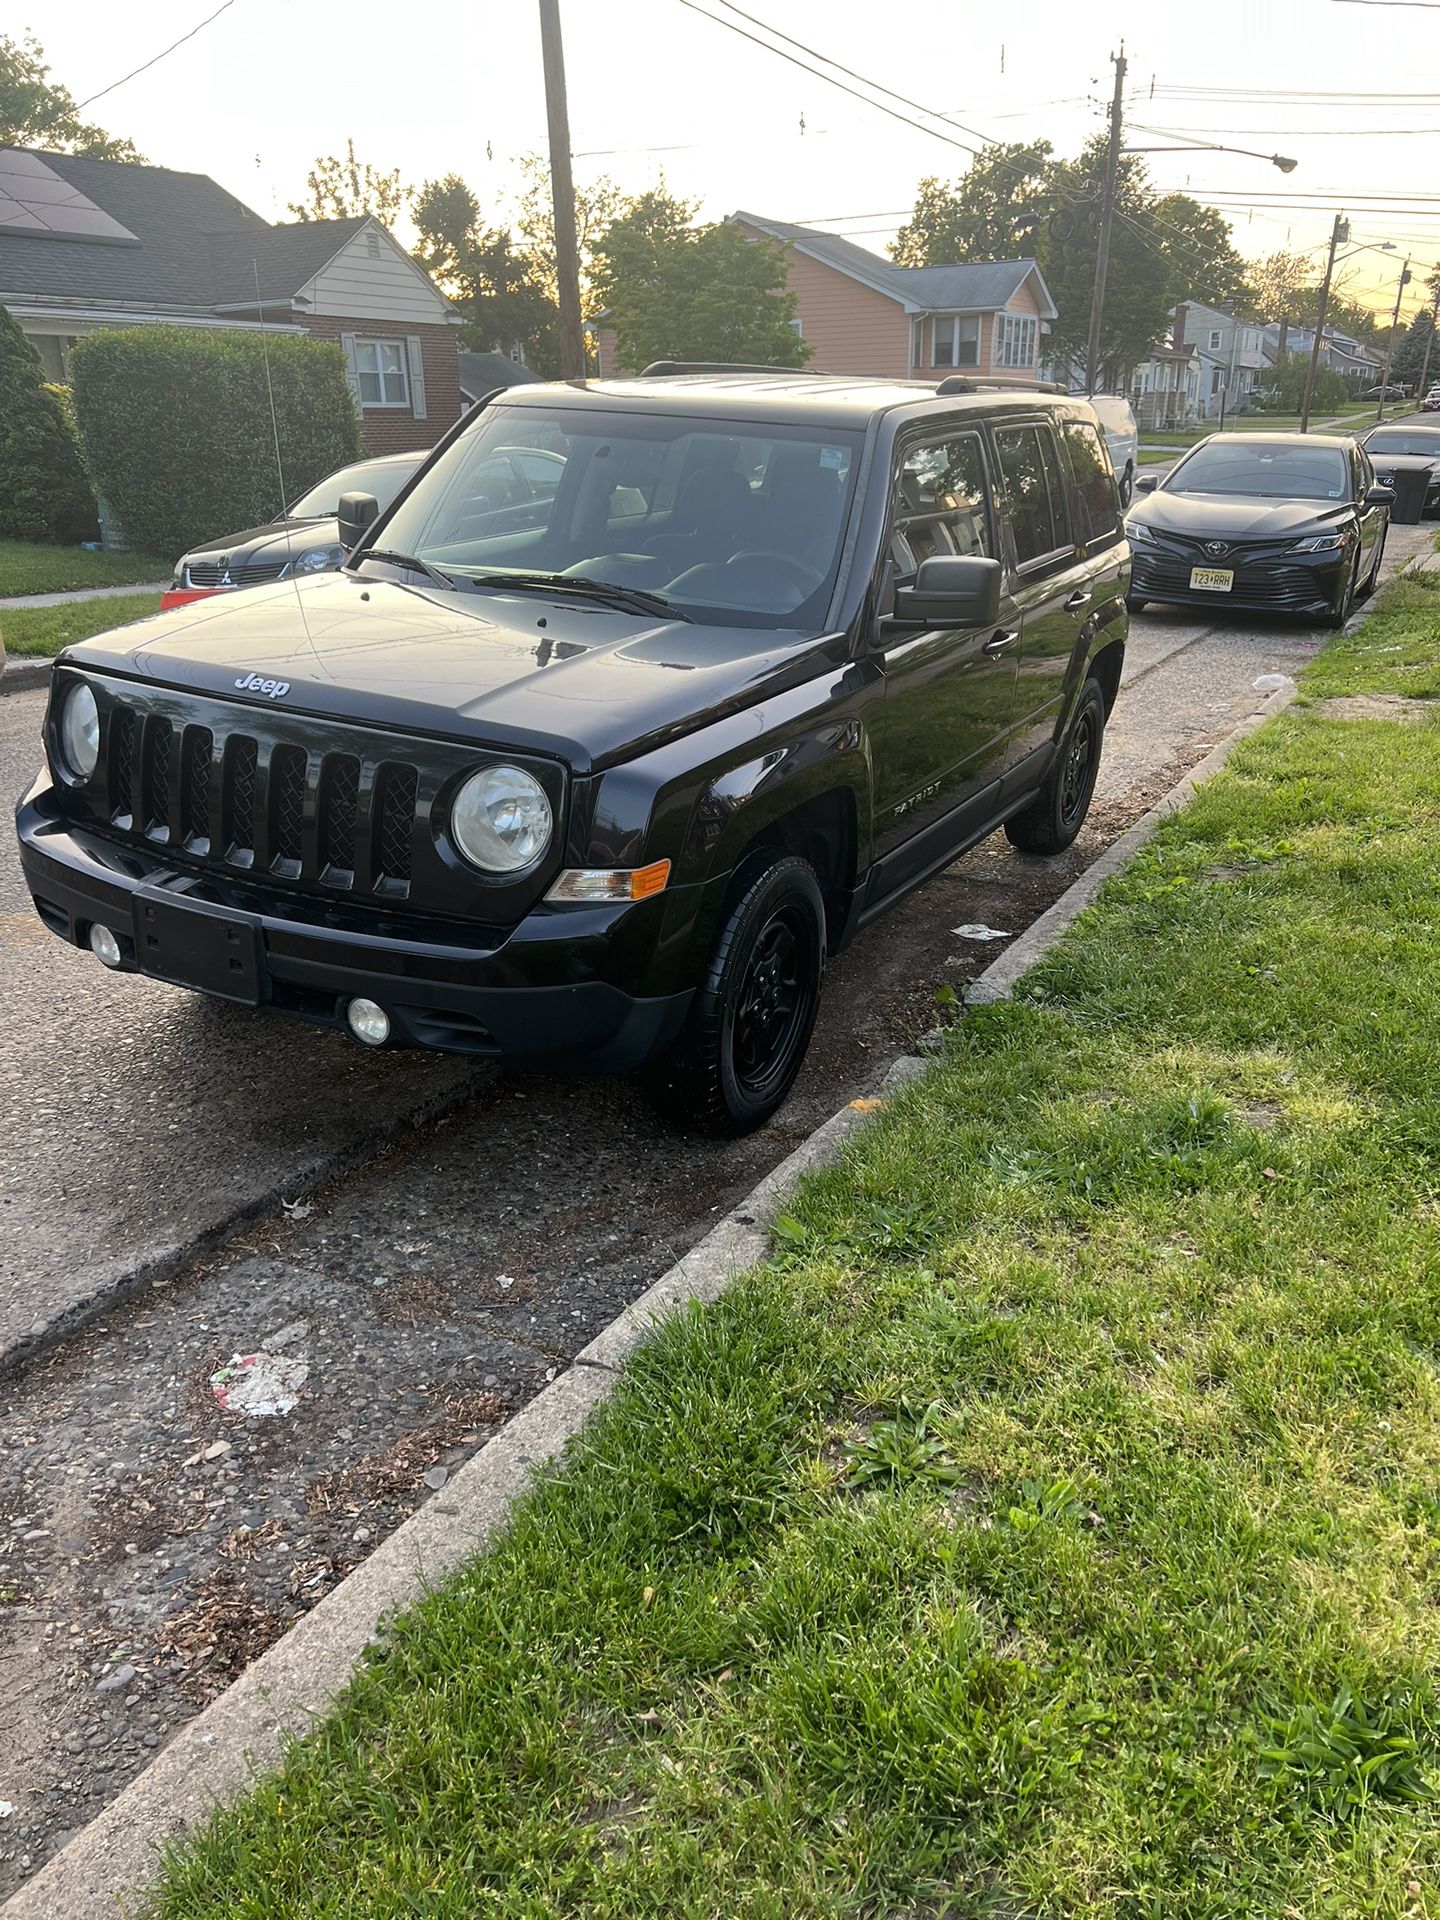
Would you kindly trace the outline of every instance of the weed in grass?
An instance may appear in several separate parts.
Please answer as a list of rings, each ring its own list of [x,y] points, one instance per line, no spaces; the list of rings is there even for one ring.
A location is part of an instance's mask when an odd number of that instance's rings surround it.
[[[846,1449],[847,1467],[844,1484],[850,1489],[866,1489],[881,1484],[893,1485],[921,1480],[949,1486],[963,1478],[935,1428],[940,1409],[935,1402],[920,1409],[902,1397],[894,1416],[873,1422],[864,1438],[849,1444]]]
[[[1259,1774],[1279,1789],[1288,1788],[1335,1818],[1349,1818],[1365,1811],[1372,1800],[1417,1804],[1436,1799],[1436,1790],[1423,1771],[1419,1746],[1411,1729],[1414,1702],[1391,1694],[1370,1708],[1355,1699],[1348,1688],[1342,1687],[1327,1708],[1308,1703],[1271,1722],[1275,1742],[1259,1750]]]

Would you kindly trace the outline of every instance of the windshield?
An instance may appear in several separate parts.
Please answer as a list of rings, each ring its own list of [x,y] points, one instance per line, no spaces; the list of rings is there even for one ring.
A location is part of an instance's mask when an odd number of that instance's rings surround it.
[[[369,493],[375,498],[381,511],[389,506],[402,486],[416,469],[410,463],[360,462],[330,475],[301,496],[289,509],[289,517],[299,519],[319,519],[336,516],[342,493],[353,491]]]
[[[856,473],[859,437],[844,431],[640,412],[626,406],[571,409],[533,406],[488,408],[481,423],[452,446],[379,534],[375,545],[415,556],[469,586],[492,574],[564,574],[654,594],[700,623],[768,627],[812,627],[823,623],[836,574]]]
[[[1339,448],[1233,443],[1213,443],[1201,447],[1183,461],[1166,482],[1164,490],[1173,493],[1338,501],[1349,498],[1348,456]]]
[[[1363,442],[1369,455],[1414,456],[1440,460],[1440,433],[1433,432],[1405,433],[1392,431],[1382,434],[1373,434]]]

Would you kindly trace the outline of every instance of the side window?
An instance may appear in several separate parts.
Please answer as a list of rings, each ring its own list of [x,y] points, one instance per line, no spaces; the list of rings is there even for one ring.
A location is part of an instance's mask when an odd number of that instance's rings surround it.
[[[995,437],[1006,494],[1017,565],[1023,567],[1055,552],[1068,544],[1055,441],[1048,429],[1031,424],[997,428]]]
[[[1063,427],[1062,438],[1071,480],[1072,519],[1078,543],[1088,548],[1105,545],[1119,535],[1119,502],[1112,470],[1096,430],[1086,421],[1067,421]]]
[[[939,555],[994,556],[995,548],[990,518],[984,450],[978,434],[968,433],[910,448],[904,455],[897,485],[893,548],[894,558],[902,573],[912,572],[923,560]]]

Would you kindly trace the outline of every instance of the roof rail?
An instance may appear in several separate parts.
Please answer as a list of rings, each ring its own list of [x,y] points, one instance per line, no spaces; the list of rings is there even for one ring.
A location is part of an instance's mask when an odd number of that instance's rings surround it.
[[[985,381],[975,380],[963,375],[951,375],[941,380],[937,387],[937,395],[946,397],[955,395],[982,392],[1035,391],[1057,393],[1069,392],[1064,383],[1051,381]]]
[[[700,374],[740,373],[778,376],[811,375],[820,374],[820,370],[808,368],[790,368],[742,363],[692,362],[661,360],[647,365],[638,377],[645,378],[678,376]]]

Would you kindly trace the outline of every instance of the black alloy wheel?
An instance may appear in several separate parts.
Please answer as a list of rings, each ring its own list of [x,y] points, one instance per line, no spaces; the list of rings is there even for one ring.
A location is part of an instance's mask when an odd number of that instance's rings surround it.
[[[1025,810],[1005,823],[1006,838],[1020,851],[1044,855],[1059,853],[1071,846],[1086,818],[1098,778],[1106,716],[1104,696],[1098,681],[1092,677],[1083,686],[1072,721],[1039,794]]]
[[[795,855],[777,855],[769,864],[740,882],[727,906],[707,968],[677,1044],[654,1072],[655,1091],[663,1107],[688,1128],[715,1136],[738,1136],[761,1126],[786,1099],[804,1061],[818,1010],[824,969],[826,930],[823,896],[813,867]]]

